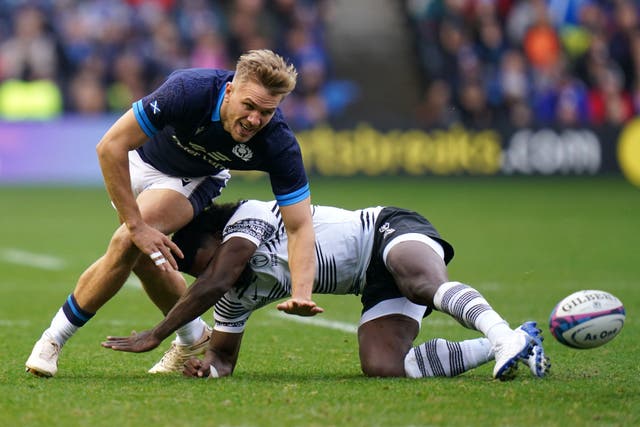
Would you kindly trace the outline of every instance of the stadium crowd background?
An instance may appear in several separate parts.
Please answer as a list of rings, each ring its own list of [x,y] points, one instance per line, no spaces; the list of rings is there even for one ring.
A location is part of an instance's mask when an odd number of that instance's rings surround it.
[[[285,56],[296,65],[300,75],[296,93],[287,100],[287,114],[297,127],[305,127],[328,119],[327,95],[329,63],[323,40],[326,1],[286,0],[241,0],[219,1],[191,0],[127,0],[119,1],[97,0],[45,0],[39,1],[0,1],[0,84],[0,99],[0,116],[15,117],[32,114],[35,109],[41,108],[43,117],[53,116],[63,112],[90,114],[125,111],[136,100],[153,90],[175,69],[191,67],[234,68],[237,57],[246,50],[257,48],[270,48]],[[19,106],[31,89],[47,94],[47,101],[40,105]]]
[[[0,119],[49,118],[63,113],[94,114],[119,113],[160,84],[173,69],[188,67],[232,68],[238,55],[247,49],[268,47],[279,52],[296,65],[300,73],[299,85],[284,105],[285,113],[295,129],[304,129],[329,121],[346,110],[358,92],[335,75],[324,32],[332,23],[332,0],[121,0],[51,0],[29,1],[9,0],[0,2]],[[640,113],[640,6],[637,1],[623,0],[395,0],[406,17],[415,40],[415,61],[422,86],[420,100],[415,107],[415,122],[423,128],[446,127],[459,122],[471,127],[558,125],[563,127],[580,126],[620,125]]]
[[[621,0],[533,0],[521,1],[499,0],[446,0],[442,1],[410,0],[407,9],[416,31],[420,67],[424,77],[425,91],[419,114],[423,124],[445,126],[459,119],[471,127],[490,127],[505,123],[518,127],[537,125],[579,126],[620,125],[640,112],[640,30],[638,18],[639,6],[637,1]]]

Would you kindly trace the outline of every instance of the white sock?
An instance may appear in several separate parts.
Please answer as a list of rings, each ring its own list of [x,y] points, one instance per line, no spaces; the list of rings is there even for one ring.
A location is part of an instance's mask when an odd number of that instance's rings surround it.
[[[483,313],[483,315],[477,320],[480,325],[477,330],[481,330],[494,346],[500,338],[514,333],[507,322],[494,311]]]
[[[404,363],[406,376],[412,378],[437,377],[453,377],[483,364],[493,359],[492,344],[485,338],[472,339],[459,342],[453,342],[438,338],[431,340],[411,349],[406,355]]]
[[[186,324],[177,330],[176,331],[177,338],[176,340],[178,344],[185,345],[191,345],[198,341],[202,337],[204,328],[207,327],[206,323],[199,317]]]
[[[448,314],[455,318],[461,324],[466,327],[480,331],[494,344],[500,337],[513,332],[506,321],[493,309],[482,295],[475,289],[469,286],[459,282],[447,282],[441,285],[434,296],[434,305],[438,310]]]
[[[52,320],[49,328],[44,331],[43,335],[46,336],[55,341],[62,347],[67,341],[67,340],[80,328],[69,321],[62,308],[60,308]]]

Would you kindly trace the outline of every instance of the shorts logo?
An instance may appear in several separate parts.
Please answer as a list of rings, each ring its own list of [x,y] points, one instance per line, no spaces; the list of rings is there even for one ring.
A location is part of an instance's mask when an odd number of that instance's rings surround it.
[[[249,161],[253,157],[253,153],[246,144],[237,144],[233,147],[232,151],[236,156],[245,161]]]
[[[378,231],[381,233],[383,233],[383,239],[387,237],[391,234],[395,232],[395,229],[391,228],[389,223],[388,222],[379,227]]]
[[[182,186],[184,187],[188,185],[188,184],[192,182],[192,179],[190,178],[181,178]]]

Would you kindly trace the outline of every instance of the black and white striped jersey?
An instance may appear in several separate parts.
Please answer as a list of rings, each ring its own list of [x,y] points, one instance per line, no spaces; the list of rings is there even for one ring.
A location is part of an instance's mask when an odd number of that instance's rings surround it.
[[[252,200],[242,203],[223,229],[223,242],[235,236],[248,239],[258,247],[249,263],[250,274],[245,274],[235,287],[226,293],[214,307],[215,329],[227,332],[241,332],[252,311],[272,302],[290,296],[291,290],[291,277],[288,264],[287,237],[279,210],[275,201],[267,202]],[[365,282],[365,274],[370,260],[376,220],[383,207],[374,207],[352,211],[334,207],[313,205],[312,209],[315,234],[316,274],[313,293],[340,294],[360,294]]]

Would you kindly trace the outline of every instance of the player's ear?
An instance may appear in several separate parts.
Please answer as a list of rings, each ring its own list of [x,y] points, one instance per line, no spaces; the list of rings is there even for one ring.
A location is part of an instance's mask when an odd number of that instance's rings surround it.
[[[234,88],[234,84],[232,82],[228,82],[225,88],[225,95],[224,100],[227,101],[228,101],[229,96],[232,94]]]

